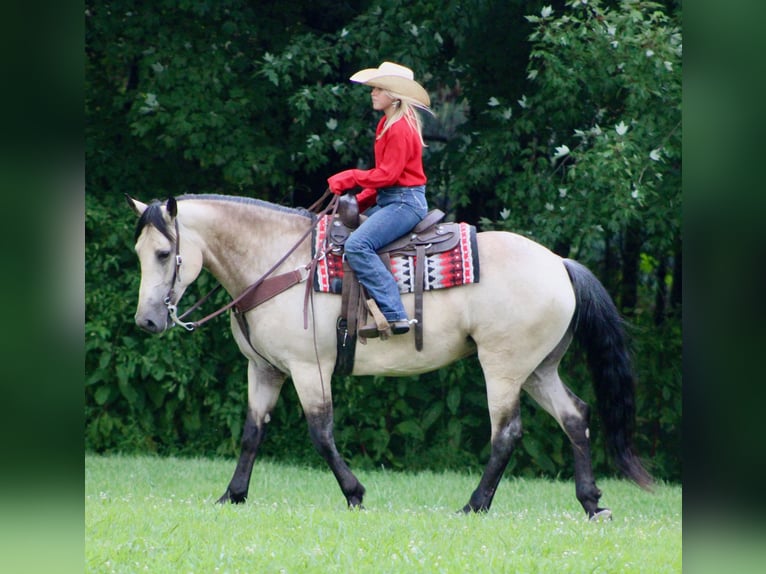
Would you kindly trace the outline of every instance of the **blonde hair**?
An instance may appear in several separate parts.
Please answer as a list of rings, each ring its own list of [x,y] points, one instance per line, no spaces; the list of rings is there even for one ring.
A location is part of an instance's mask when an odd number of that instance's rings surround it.
[[[422,134],[422,122],[416,110],[416,108],[424,111],[433,115],[432,110],[414,98],[396,93],[389,90],[383,90],[386,94],[398,103],[394,112],[387,118],[383,129],[376,139],[380,139],[389,128],[393,124],[403,118],[407,121],[408,125],[418,134],[421,144],[425,147],[427,147]]]

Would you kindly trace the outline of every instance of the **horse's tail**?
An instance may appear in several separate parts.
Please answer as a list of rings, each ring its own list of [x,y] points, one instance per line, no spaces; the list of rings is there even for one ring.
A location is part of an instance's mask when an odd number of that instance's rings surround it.
[[[564,264],[574,288],[576,300],[576,307],[571,326],[575,338],[585,349],[588,364],[594,383],[598,411],[606,430],[607,446],[619,470],[627,477],[643,488],[649,489],[653,480],[634,451],[633,438],[635,427],[635,381],[623,321],[611,297],[597,277],[585,266],[573,260],[564,259]]]

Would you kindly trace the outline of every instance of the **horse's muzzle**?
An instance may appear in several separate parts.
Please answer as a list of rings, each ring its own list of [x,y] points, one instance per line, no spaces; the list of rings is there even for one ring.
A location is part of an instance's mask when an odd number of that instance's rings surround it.
[[[164,332],[168,325],[167,316],[167,312],[166,312],[160,316],[154,315],[150,313],[136,313],[135,318],[136,324],[142,329],[153,334],[158,334]]]

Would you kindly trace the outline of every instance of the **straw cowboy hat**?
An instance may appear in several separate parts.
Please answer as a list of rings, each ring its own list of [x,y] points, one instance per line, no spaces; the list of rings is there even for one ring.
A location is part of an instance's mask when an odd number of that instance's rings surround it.
[[[430,106],[430,98],[427,92],[419,83],[414,80],[414,73],[410,68],[391,62],[384,62],[377,68],[370,68],[361,70],[350,77],[350,81],[385,89],[401,95],[410,97],[427,107]]]

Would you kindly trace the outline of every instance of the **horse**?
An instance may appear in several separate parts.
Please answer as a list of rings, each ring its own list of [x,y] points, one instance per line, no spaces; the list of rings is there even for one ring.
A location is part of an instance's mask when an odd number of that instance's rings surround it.
[[[476,234],[481,274],[479,283],[423,293],[423,336],[426,344],[420,353],[413,350],[413,333],[371,340],[357,346],[352,375],[410,376],[436,370],[462,358],[477,354],[485,381],[491,431],[489,459],[478,484],[461,512],[489,512],[497,487],[522,432],[520,396],[523,389],[556,420],[569,439],[573,450],[575,493],[589,519],[611,518],[611,509],[598,506],[601,495],[592,470],[589,434],[589,406],[566,386],[558,373],[561,360],[574,339],[584,348],[609,451],[619,472],[642,488],[651,490],[653,479],[635,452],[635,382],[624,322],[608,292],[593,273],[575,260],[563,258],[528,238],[511,232],[483,231]],[[233,299],[268,274],[286,271],[297,275],[297,282],[244,313],[230,312],[231,329],[237,345],[247,360],[247,410],[239,457],[232,477],[219,503],[245,503],[255,459],[284,381],[290,376],[300,399],[312,443],[332,471],[349,508],[362,508],[365,488],[338,452],[334,438],[331,380],[337,353],[336,324],[341,308],[341,296],[329,293],[311,293],[311,311],[306,313],[310,264],[313,256],[308,238],[318,216],[307,209],[284,206],[252,198],[211,194],[190,194],[146,204],[126,195],[127,203],[139,217],[134,234],[141,274],[135,323],[149,333],[160,334],[175,322],[193,329],[176,316],[176,304],[205,267]],[[406,310],[412,316],[413,294],[402,294]]]

